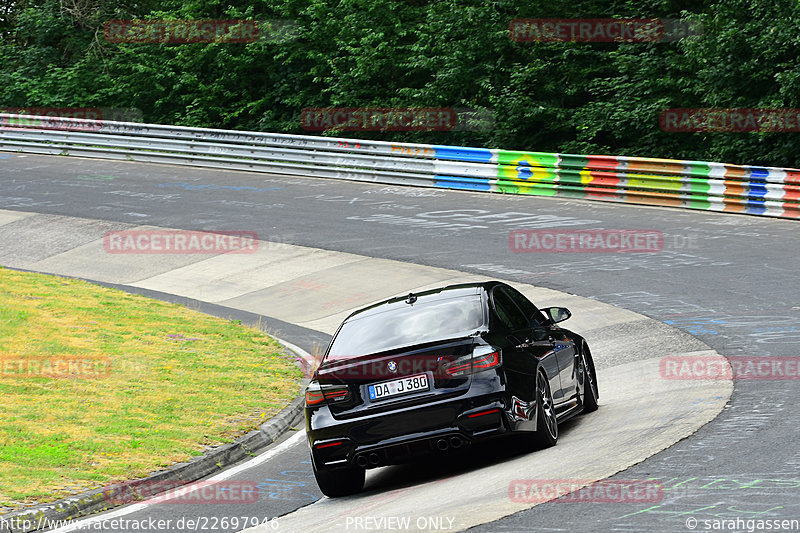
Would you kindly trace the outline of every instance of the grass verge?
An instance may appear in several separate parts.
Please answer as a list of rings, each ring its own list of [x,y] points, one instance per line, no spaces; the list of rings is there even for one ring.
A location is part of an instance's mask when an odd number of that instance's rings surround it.
[[[0,269],[0,450],[0,507],[4,511],[58,498],[114,482],[142,477],[173,463],[187,460],[210,447],[231,441],[274,415],[298,394],[301,372],[276,342],[258,330],[182,307],[72,279]]]

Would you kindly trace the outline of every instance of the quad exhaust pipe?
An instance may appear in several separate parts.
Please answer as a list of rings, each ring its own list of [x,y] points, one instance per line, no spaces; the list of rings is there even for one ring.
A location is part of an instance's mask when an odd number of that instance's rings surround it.
[[[464,445],[465,441],[459,436],[453,436],[448,439],[446,438],[440,438],[435,441],[435,447],[440,451],[445,451],[450,448],[457,449]]]
[[[356,459],[356,463],[359,467],[364,468],[371,466],[377,466],[382,462],[378,453],[372,452],[373,453],[359,455]]]
[[[435,440],[433,442],[435,449],[443,452],[449,449],[458,449],[468,443],[462,436],[455,435],[448,437],[442,437]],[[368,453],[362,453],[355,458],[355,463],[362,468],[367,468],[379,466],[382,462],[381,456],[376,452],[372,452]]]

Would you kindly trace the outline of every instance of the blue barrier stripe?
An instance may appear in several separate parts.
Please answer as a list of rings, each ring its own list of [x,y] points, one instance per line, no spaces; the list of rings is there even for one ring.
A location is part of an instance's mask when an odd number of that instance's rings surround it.
[[[749,185],[748,196],[762,197],[762,198],[766,196],[768,191],[767,192],[766,182],[759,181],[757,182],[751,181],[747,184]]]
[[[439,145],[434,147],[436,159],[456,161],[482,162],[487,163],[491,162],[492,156],[492,151],[487,149]]]
[[[746,212],[749,214],[760,215],[766,213],[767,209],[764,200],[751,200],[747,202],[747,207]]]
[[[491,190],[491,185],[487,179],[483,178],[471,178],[440,175],[434,175],[434,186],[441,187],[470,190],[489,191]]]
[[[750,167],[750,175],[751,179],[756,178],[763,178],[765,179],[770,176],[770,169],[763,167]]]

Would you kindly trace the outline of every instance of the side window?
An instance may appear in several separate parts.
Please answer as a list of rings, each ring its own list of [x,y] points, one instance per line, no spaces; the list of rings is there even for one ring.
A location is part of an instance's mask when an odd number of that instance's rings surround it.
[[[525,315],[528,320],[535,320],[540,326],[545,327],[547,320],[541,311],[523,295],[520,292],[513,288],[504,289],[509,295],[512,300],[516,303]]]
[[[528,327],[528,321],[516,305],[505,292],[496,288],[492,293],[493,306],[497,315],[500,319],[502,323],[506,325],[509,329],[516,330],[523,329]]]

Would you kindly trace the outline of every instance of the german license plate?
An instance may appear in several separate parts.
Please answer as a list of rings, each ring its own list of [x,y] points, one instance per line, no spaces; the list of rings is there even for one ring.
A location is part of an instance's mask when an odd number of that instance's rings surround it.
[[[428,390],[428,379],[426,374],[411,376],[368,386],[369,394],[371,400],[379,400],[417,391]]]

